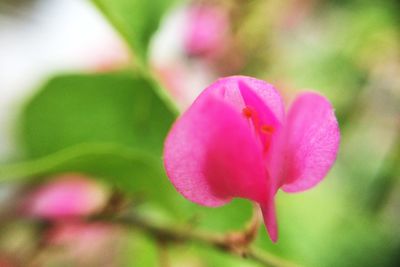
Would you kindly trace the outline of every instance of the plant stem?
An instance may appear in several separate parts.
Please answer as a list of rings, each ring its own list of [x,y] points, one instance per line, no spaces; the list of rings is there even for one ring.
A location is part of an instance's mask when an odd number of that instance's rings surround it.
[[[170,267],[170,264],[168,252],[168,245],[165,241],[161,240],[158,240],[157,243],[158,250],[159,256],[159,266],[162,267]]]
[[[159,225],[150,221],[134,215],[124,215],[114,218],[97,218],[94,220],[105,220],[142,230],[157,240],[161,240],[165,242],[174,242],[178,243],[191,242],[195,242],[207,246],[212,247],[224,252],[240,257],[249,259],[264,266],[275,267],[292,267],[299,266],[290,262],[251,246],[246,246],[244,250],[237,250],[237,244],[232,243],[232,235],[239,234],[241,233],[216,234],[212,234],[207,232],[189,230],[185,227],[176,228]]]
[[[247,253],[246,257],[253,260],[266,266],[271,266],[292,267],[299,267],[299,265],[295,264],[284,259],[278,257],[268,252],[255,247],[252,247]]]

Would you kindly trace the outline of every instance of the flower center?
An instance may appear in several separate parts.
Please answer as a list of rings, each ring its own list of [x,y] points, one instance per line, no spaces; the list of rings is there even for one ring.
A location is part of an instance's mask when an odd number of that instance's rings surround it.
[[[273,134],[275,130],[272,126],[268,125],[262,125],[260,129],[263,134]]]
[[[271,125],[261,121],[260,117],[253,107],[249,107],[251,106],[247,106],[242,109],[242,113],[246,118],[250,120],[254,128],[255,135],[256,135],[262,144],[264,149],[264,153],[268,152],[270,146],[272,135],[275,131],[275,128]]]
[[[243,115],[247,118],[249,118],[247,119],[251,118],[252,114],[252,110],[248,107],[244,107],[242,111]]]

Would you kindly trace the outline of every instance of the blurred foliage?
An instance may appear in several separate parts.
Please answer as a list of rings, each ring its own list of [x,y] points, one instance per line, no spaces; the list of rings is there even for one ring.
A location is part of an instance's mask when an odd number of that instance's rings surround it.
[[[59,76],[49,81],[28,104],[23,111],[21,123],[22,142],[29,156],[34,157],[43,156],[80,143],[104,143],[117,144],[132,148],[143,150],[153,154],[161,156],[162,146],[164,138],[176,115],[169,108],[157,95],[154,84],[147,79],[127,73],[111,73],[109,74],[77,75]]]
[[[150,1],[134,0],[91,0],[103,13],[107,18],[126,40],[131,48],[139,64],[146,64],[146,60],[148,53],[148,48],[151,37],[158,28],[161,18],[164,13],[176,0],[154,0]]]

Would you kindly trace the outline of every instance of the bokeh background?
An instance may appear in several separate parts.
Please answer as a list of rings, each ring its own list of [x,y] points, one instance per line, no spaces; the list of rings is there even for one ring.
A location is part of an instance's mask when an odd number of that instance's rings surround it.
[[[242,229],[253,213],[251,203],[238,199],[225,207],[211,209],[191,204],[176,192],[164,174],[161,162],[163,139],[176,116],[188,107],[199,92],[219,77],[239,74],[253,76],[274,83],[288,104],[300,90],[311,89],[326,95],[334,105],[340,125],[342,138],[337,161],[327,178],[316,188],[301,194],[278,193],[279,242],[272,245],[262,227],[254,244],[259,248],[302,266],[400,266],[400,2],[395,0],[204,0],[200,1],[168,0],[141,1],[137,0],[0,0],[0,266],[262,266],[247,259],[242,259],[197,243],[161,244],[139,229],[130,229],[103,222],[88,222],[87,217],[110,209],[114,212],[126,209],[164,226],[175,226],[216,233]]]

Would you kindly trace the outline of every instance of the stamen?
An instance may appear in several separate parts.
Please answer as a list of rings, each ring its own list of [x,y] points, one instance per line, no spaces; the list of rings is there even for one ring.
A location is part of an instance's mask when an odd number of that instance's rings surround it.
[[[268,143],[265,143],[264,148],[264,152],[268,152],[268,151],[270,147],[270,142],[266,142]]]
[[[246,107],[245,106],[242,110],[243,115],[247,118],[251,118],[252,114],[252,110],[250,108]]]
[[[274,129],[275,130],[272,126],[268,125],[262,125],[260,129],[262,133],[266,134],[270,134],[274,133]]]

